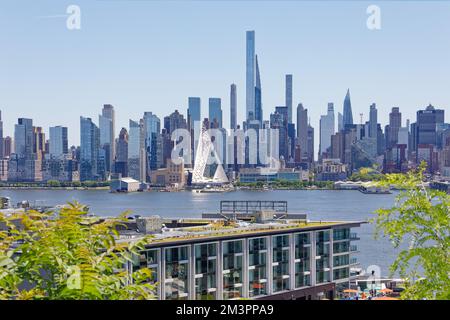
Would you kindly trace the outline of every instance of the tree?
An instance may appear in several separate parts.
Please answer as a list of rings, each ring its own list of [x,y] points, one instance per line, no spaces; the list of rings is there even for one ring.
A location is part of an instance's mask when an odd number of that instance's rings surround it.
[[[136,242],[119,242],[117,228],[125,219],[125,213],[117,218],[104,220],[87,216],[86,207],[78,203],[70,203],[57,213],[42,213],[34,211],[8,216],[0,213],[0,299],[153,299],[155,295],[155,285],[151,283],[151,270],[144,268],[132,273],[127,271],[124,266],[142,249],[146,239]]]
[[[394,207],[376,210],[377,217],[373,220],[376,224],[376,235],[382,233],[389,238],[395,247],[399,249],[400,243],[409,242],[407,248],[400,251],[399,255],[391,266],[391,273],[399,272],[400,276],[406,279],[406,289],[402,294],[403,299],[450,299],[450,195],[440,191],[428,189],[424,182],[424,173],[427,165],[423,162],[418,169],[407,174],[387,174],[384,179],[377,184],[384,186],[395,186],[402,190],[397,196]]]

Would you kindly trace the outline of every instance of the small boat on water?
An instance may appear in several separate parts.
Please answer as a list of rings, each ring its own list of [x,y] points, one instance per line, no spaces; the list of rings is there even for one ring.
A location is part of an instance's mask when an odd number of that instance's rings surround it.
[[[371,185],[362,185],[357,189],[361,192],[365,194],[390,194],[392,193],[388,187],[383,187]]]

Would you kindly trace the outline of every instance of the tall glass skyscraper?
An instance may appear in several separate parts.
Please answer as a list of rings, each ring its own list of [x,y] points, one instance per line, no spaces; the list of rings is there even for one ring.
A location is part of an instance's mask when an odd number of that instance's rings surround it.
[[[20,157],[26,158],[30,158],[33,152],[33,142],[34,138],[33,127],[33,123],[32,119],[20,118],[18,120],[18,124],[15,125],[14,137],[15,153]]]
[[[254,117],[255,115],[255,120],[259,121],[260,128],[262,125],[263,118],[262,103],[262,98],[261,93],[262,95],[261,88],[261,83],[259,67],[258,61],[258,57],[257,54],[255,58],[256,70],[256,76],[255,97],[255,112]]]
[[[348,90],[345,97],[343,105],[343,128],[346,129],[344,128],[348,125],[353,125],[353,119],[351,103],[350,96],[349,88]]]
[[[331,145],[331,137],[335,132],[335,125],[334,104],[332,103],[328,103],[327,115],[322,115],[320,119],[320,151],[319,158],[323,155]]]
[[[188,100],[188,114],[190,117],[190,129],[194,128],[194,123],[196,122],[200,122],[201,120],[201,101],[200,97],[189,97]]]
[[[54,127],[50,127],[49,132],[50,136],[49,141],[49,152],[51,157],[57,159],[61,158],[68,153],[68,127],[56,126]]]
[[[255,31],[247,31],[246,34],[246,121],[255,119],[255,67],[256,63],[255,50]]]
[[[151,112],[144,112],[144,122],[145,142],[145,146],[147,162],[147,177],[149,177],[150,170],[157,170],[157,140],[159,135],[161,131],[161,126],[160,119],[155,115]]]
[[[105,167],[106,171],[111,172],[112,167],[115,156],[115,115],[114,106],[107,104],[105,104],[102,109],[102,113],[99,117],[100,141],[101,148],[104,150],[105,156]]]
[[[100,143],[100,135],[99,128],[92,122],[91,118],[86,118],[81,116],[80,119],[80,181],[94,180],[98,180],[98,166]]]
[[[293,123],[292,114],[293,94],[293,78],[292,74],[287,74],[285,77],[285,101],[288,112],[288,123]]]
[[[216,120],[218,124],[218,128],[222,128],[223,126],[222,118],[221,99],[219,98],[209,98],[209,119],[211,126]]]
[[[231,84],[230,89],[230,129],[234,130],[235,129],[237,128],[237,97],[236,86],[235,84]]]

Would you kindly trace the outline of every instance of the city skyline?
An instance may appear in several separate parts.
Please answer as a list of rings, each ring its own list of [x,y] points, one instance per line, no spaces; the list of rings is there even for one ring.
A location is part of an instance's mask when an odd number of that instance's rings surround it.
[[[224,38],[207,41],[217,45],[232,44],[235,49],[229,53],[234,59],[227,63],[230,71],[220,68],[220,74],[208,71],[195,58],[192,64],[199,74],[190,73],[184,64],[190,63],[194,51],[198,53],[197,48],[187,48],[181,43],[177,44],[187,50],[178,57],[174,69],[167,63],[163,64],[168,76],[177,71],[182,82],[175,78],[176,95],[171,93],[165,77],[157,83],[155,88],[145,81],[129,81],[133,71],[138,79],[147,68],[140,71],[123,60],[123,64],[113,68],[116,72],[127,74],[125,78],[110,80],[112,85],[105,95],[106,86],[100,82],[92,83],[90,78],[104,79],[110,72],[102,73],[103,68],[110,67],[117,57],[112,51],[101,68],[93,68],[93,75],[84,69],[85,75],[70,69],[70,60],[75,66],[80,64],[85,54],[93,54],[96,48],[75,48],[78,58],[67,51],[66,42],[61,46],[54,44],[55,53],[47,52],[48,58],[43,56],[35,41],[28,43],[32,53],[37,53],[42,66],[26,60],[27,54],[23,52],[17,57],[12,57],[12,53],[25,46],[24,40],[30,40],[26,33],[13,41],[6,36],[8,48],[0,60],[11,62],[3,69],[7,71],[0,79],[0,93],[3,98],[0,107],[3,113],[4,135],[13,136],[13,127],[19,117],[33,118],[35,125],[42,126],[48,138],[49,127],[61,125],[69,128],[69,145],[79,145],[79,115],[95,119],[104,104],[112,104],[116,111],[116,137],[121,127],[128,128],[128,119],[139,119],[144,112],[153,112],[161,119],[170,113],[164,110],[177,110],[187,116],[188,96],[200,96],[202,101],[201,120],[208,115],[207,101],[211,97],[219,97],[222,101],[224,126],[229,128],[229,85],[235,82],[237,89],[237,115],[239,125],[245,118],[245,31],[256,30],[255,52],[258,56],[262,87],[262,97],[264,120],[279,105],[285,104],[285,74],[293,74],[293,119],[298,103],[302,103],[316,131],[315,147],[318,151],[320,115],[325,114],[328,102],[334,102],[336,116],[342,109],[346,90],[350,88],[354,124],[359,122],[359,114],[364,112],[364,123],[369,117],[369,107],[373,102],[377,104],[379,124],[387,124],[391,107],[399,107],[403,115],[403,127],[407,118],[414,122],[416,110],[425,108],[429,103],[441,109],[446,109],[450,98],[444,87],[444,75],[448,74],[449,65],[440,63],[438,58],[450,52],[448,45],[435,40],[428,42],[423,39],[421,51],[423,66],[419,63],[406,72],[407,65],[400,53],[405,53],[405,48],[416,47],[408,41],[400,52],[391,52],[390,60],[383,56],[385,64],[380,71],[373,73],[376,68],[370,64],[374,54],[371,50],[378,46],[395,48],[394,37],[407,30],[392,20],[394,14],[405,15],[405,7],[398,4],[381,4],[384,21],[382,30],[370,31],[365,26],[365,4],[346,5],[344,9],[329,4],[336,16],[348,16],[349,20],[335,25],[338,35],[347,30],[348,39],[344,39],[342,46],[358,38],[361,43],[352,45],[358,53],[349,54],[353,59],[342,60],[343,56],[336,53],[336,57],[325,61],[320,54],[315,61],[312,57],[322,45],[309,49],[314,34],[319,34],[318,40],[330,39],[320,28],[304,38],[301,44],[294,46],[286,38],[305,31],[300,29],[282,34],[279,27],[259,25],[260,16],[269,9],[272,4],[266,3],[255,9],[253,26],[243,27],[241,17]],[[57,25],[63,21],[51,19],[47,21],[35,20],[38,36],[40,28],[55,28],[55,36],[68,38],[78,44],[94,39],[88,35],[89,27],[99,35],[106,31],[87,20],[80,31],[59,30]],[[301,16],[309,12],[317,17],[324,4],[293,4],[281,4],[282,15],[291,16],[289,8],[302,8],[297,13]],[[210,4],[197,4],[200,15],[221,7],[226,11],[238,7],[245,12],[250,9],[248,4],[220,4],[213,8]],[[444,15],[433,15],[434,23],[421,26],[420,34],[424,35],[437,27],[450,28],[443,20]],[[419,3],[407,7],[408,14],[416,14],[422,10],[435,10],[447,4],[435,4],[425,7]],[[84,15],[101,15],[100,5],[89,5],[80,1],[80,6]],[[67,85],[58,84],[55,91],[54,84],[66,75],[70,75],[72,71],[82,83],[70,90],[66,87],[74,84],[73,79],[67,79]],[[26,75],[32,80],[41,75],[45,81],[32,84],[21,80],[24,74],[19,71],[30,64],[34,66]],[[414,69],[421,71],[422,79],[399,82],[391,87],[392,81],[381,83],[386,77],[398,81],[416,73]],[[170,4],[140,4],[144,7],[155,7],[164,15]],[[286,48],[281,56],[268,47],[272,42],[274,46],[284,44]],[[33,14],[56,9],[47,4],[33,10]],[[321,22],[325,28],[336,21],[336,17],[332,15]],[[314,66],[317,62],[324,63],[322,67],[315,70],[318,75],[312,77],[311,62]],[[406,50],[406,61],[417,58],[418,53]],[[200,55],[212,56],[217,52],[208,46]],[[30,96],[18,94],[19,88],[31,88]],[[67,62],[66,73],[56,71],[62,62]],[[62,52],[64,58],[51,61],[51,55]],[[132,22],[121,34],[122,36],[134,30]],[[196,39],[201,45],[207,38],[203,32]],[[12,4],[3,5],[13,13],[17,10]],[[197,89],[192,89],[190,75],[197,82]],[[133,5],[129,9],[134,15],[139,5]],[[350,75],[339,72],[340,68],[351,70]],[[45,66],[53,77],[40,72]],[[355,69],[362,65],[367,68],[364,73]],[[303,23],[314,26],[314,22],[309,18]],[[169,45],[157,37],[156,44]],[[67,110],[61,114],[61,105],[67,105]],[[88,92],[80,89],[87,85],[91,88]],[[398,68],[385,70],[396,63]],[[331,84],[338,77],[344,80]],[[34,106],[28,110],[20,105]],[[179,32],[176,37],[184,36],[185,32]],[[116,86],[123,86],[124,90],[116,90]],[[336,41],[330,40],[329,45],[336,45]],[[423,57],[425,46],[429,52]],[[111,44],[111,39],[107,39],[104,44]],[[302,60],[301,64],[293,62],[297,59]],[[374,85],[374,77],[380,85]],[[131,90],[131,84],[139,88]],[[182,68],[172,71],[180,64]],[[18,67],[18,72],[14,73],[14,67]],[[424,90],[416,89],[420,84]],[[101,58],[97,53],[95,61]],[[11,22],[8,16],[4,21]],[[436,62],[430,61],[437,56]]]

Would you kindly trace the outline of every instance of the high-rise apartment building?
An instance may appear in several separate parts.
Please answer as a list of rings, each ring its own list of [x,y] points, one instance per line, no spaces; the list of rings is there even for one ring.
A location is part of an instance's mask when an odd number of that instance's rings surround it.
[[[253,120],[255,119],[255,82],[256,72],[255,41],[255,31],[247,31],[246,34],[246,121]]]
[[[293,105],[293,78],[292,74],[287,74],[285,77],[285,102],[288,112],[288,123],[293,123],[292,114],[293,113],[292,109]]]
[[[49,153],[51,158],[61,158],[68,153],[68,127],[56,126],[54,127],[50,127],[49,132],[50,136],[49,143]]]
[[[236,84],[231,84],[230,89],[230,129],[235,130],[237,127],[237,99]]]
[[[221,99],[219,98],[209,98],[209,120],[211,124],[215,122],[217,122],[218,126],[218,128],[222,128],[223,127],[222,116]]]
[[[119,134],[119,136],[116,140],[116,155],[114,163],[114,172],[121,175],[123,177],[128,177],[128,152],[129,136],[126,128],[122,128]]]
[[[112,167],[115,156],[115,112],[113,106],[109,104],[105,104],[102,109],[102,113],[99,117],[100,139],[100,143],[101,147],[104,151],[105,157],[105,168],[106,172],[112,172]]]
[[[335,132],[335,126],[334,103],[328,103],[327,114],[321,116],[320,121],[320,137],[319,158],[322,158],[323,154],[327,152],[327,150],[331,145],[331,137]]]
[[[100,139],[100,131],[91,118],[86,118],[81,116],[80,119],[80,181],[95,180],[100,179],[98,167],[99,163]]]

